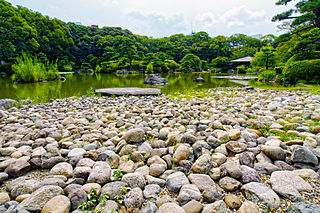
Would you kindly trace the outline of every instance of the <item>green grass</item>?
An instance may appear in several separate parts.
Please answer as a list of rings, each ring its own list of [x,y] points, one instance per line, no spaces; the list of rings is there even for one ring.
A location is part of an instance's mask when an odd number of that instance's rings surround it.
[[[257,88],[265,89],[278,90],[285,90],[292,91],[304,89],[314,93],[320,93],[320,85],[303,84],[291,85],[286,85],[267,83],[259,82],[252,80],[250,80],[249,83],[250,86]]]

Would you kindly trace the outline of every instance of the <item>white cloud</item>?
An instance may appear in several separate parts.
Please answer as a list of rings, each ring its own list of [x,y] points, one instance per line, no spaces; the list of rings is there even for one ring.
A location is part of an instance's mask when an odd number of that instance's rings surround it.
[[[119,5],[119,1],[117,0],[99,0],[98,2],[100,3],[105,7],[109,8],[110,7],[114,7]]]
[[[218,21],[211,12],[205,12],[207,13],[202,13],[198,14],[195,18],[194,23],[196,26],[196,27],[202,29],[200,30],[207,29],[208,29],[218,23]]]

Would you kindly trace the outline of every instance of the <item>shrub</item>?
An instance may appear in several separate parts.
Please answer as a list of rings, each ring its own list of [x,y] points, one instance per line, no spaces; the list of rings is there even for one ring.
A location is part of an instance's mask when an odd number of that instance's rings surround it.
[[[269,70],[265,70],[267,71],[263,71],[258,77],[258,80],[261,81],[270,81],[275,80],[275,79],[277,75],[275,71]]]
[[[277,66],[279,67],[275,67],[275,69],[274,69],[276,73],[276,74],[280,75],[278,74],[282,74],[284,67],[285,66]]]
[[[241,65],[237,67],[237,74],[245,74],[246,70],[246,69],[245,65]]]
[[[153,64],[151,61],[147,66],[146,73],[148,74],[152,74],[153,72]]]
[[[293,84],[297,83],[299,81],[305,81],[308,83],[320,83],[320,59],[316,59],[312,60],[306,60],[293,62],[289,64],[288,62],[285,67],[283,72],[284,76],[284,79],[290,83]]]

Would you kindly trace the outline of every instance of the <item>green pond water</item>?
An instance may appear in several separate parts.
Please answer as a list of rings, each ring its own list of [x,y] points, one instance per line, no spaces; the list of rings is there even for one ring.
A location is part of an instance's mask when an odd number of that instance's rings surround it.
[[[39,103],[47,102],[51,99],[57,99],[69,97],[86,95],[90,89],[125,87],[139,87],[144,88],[149,87],[160,88],[163,94],[170,94],[178,92],[183,93],[194,90],[200,90],[219,87],[243,87],[243,85],[224,79],[217,79],[213,78],[213,74],[207,73],[200,74],[200,76],[205,79],[205,83],[196,83],[192,81],[199,76],[199,74],[162,74],[161,76],[166,78],[169,82],[168,85],[160,86],[155,86],[143,84],[144,79],[146,76],[142,74],[132,75],[102,74],[75,74],[63,75],[68,80],[64,81],[55,81],[39,83],[17,84],[13,84],[9,77],[0,77],[0,99],[9,98],[18,100],[25,99],[29,99]]]

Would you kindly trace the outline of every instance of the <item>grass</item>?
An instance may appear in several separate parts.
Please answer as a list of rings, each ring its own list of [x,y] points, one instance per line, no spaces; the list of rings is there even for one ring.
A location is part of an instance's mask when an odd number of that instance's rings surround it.
[[[17,60],[16,64],[12,65],[13,74],[12,79],[14,81],[21,81],[27,83],[35,82],[39,82],[41,80],[50,80],[59,79],[60,75],[58,71],[57,63],[49,63],[47,60],[43,63],[36,57],[33,58],[24,53],[23,52],[22,56],[17,58],[16,60]]]
[[[320,94],[320,85],[303,84],[291,85],[286,85],[267,83],[259,82],[253,81],[255,80],[250,80],[249,83],[250,86],[257,88],[263,89],[278,90],[286,90],[291,91],[300,90],[304,89],[314,93]]]

